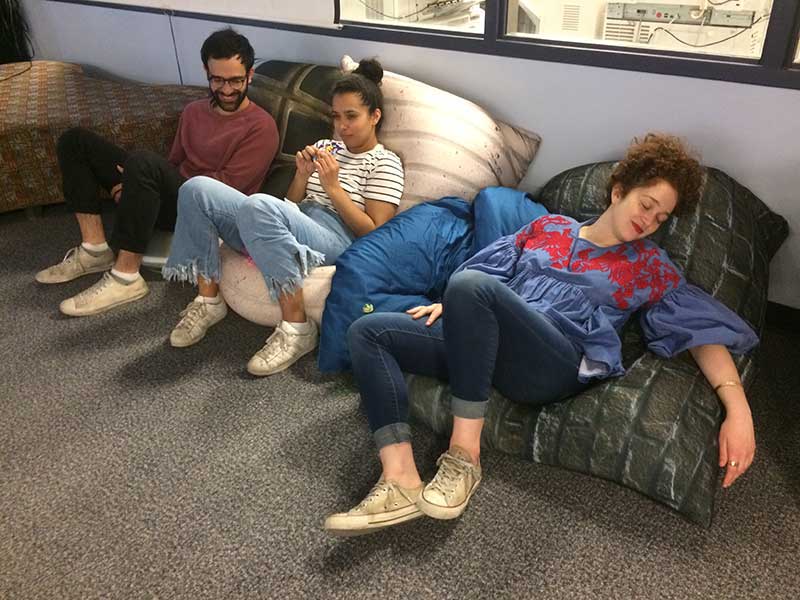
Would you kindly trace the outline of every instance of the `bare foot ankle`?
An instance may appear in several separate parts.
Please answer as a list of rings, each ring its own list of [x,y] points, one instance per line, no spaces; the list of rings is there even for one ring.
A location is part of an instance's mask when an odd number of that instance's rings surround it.
[[[471,463],[475,465],[480,465],[480,448],[469,448],[456,444],[451,444],[447,451],[451,451],[457,449],[457,454],[464,454],[468,455]]]
[[[384,475],[384,479],[391,482],[395,483],[401,487],[407,489],[415,489],[421,486],[423,482],[421,480],[418,476],[414,477],[405,476],[393,477]]]

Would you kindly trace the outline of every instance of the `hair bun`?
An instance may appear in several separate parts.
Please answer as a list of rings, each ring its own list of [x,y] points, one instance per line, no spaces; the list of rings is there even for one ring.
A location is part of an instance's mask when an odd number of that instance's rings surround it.
[[[384,72],[380,62],[376,59],[363,59],[359,62],[359,66],[352,72],[362,75],[376,84],[376,85],[380,85]]]

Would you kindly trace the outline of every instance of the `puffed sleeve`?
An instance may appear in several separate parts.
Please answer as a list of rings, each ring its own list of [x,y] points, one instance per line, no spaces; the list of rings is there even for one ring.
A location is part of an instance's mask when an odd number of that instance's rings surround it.
[[[684,283],[662,297],[660,301],[642,311],[640,320],[649,349],[660,356],[671,357],[692,347],[709,344],[720,344],[726,346],[731,353],[738,354],[746,353],[757,345],[758,339],[755,333],[747,323],[731,310],[698,287],[687,283]]]
[[[468,269],[482,271],[504,282],[508,281],[513,274],[521,251],[515,243],[515,234],[500,238],[478,252],[458,267],[453,274]]]

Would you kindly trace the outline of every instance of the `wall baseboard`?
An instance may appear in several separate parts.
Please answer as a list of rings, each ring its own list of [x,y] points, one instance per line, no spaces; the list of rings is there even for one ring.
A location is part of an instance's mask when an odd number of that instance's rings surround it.
[[[800,333],[800,309],[794,308],[784,305],[772,302],[768,302],[766,312],[766,326],[769,328],[779,329],[790,332],[796,333]]]

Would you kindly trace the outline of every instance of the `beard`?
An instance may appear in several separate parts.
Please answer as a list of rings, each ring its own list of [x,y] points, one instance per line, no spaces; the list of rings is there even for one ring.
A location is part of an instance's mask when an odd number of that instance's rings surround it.
[[[215,106],[226,112],[236,112],[243,102],[247,95],[249,84],[247,81],[242,90],[235,90],[236,98],[233,104],[227,103],[223,104],[221,100],[221,90],[213,91],[209,85],[210,101],[212,106]]]

